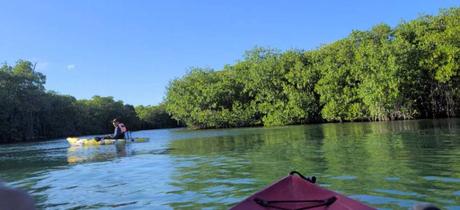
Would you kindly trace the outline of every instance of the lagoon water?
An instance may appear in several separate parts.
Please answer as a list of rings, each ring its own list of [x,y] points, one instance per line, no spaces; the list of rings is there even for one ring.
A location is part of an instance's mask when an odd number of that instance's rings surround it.
[[[444,119],[440,120],[425,120],[365,123],[320,124],[269,128],[252,128],[205,130],[196,131],[183,129],[151,130],[135,132],[134,136],[150,137],[151,141],[147,143],[130,144],[125,146],[108,145],[96,147],[70,147],[64,139],[35,143],[0,145],[0,177],[7,185],[23,189],[33,195],[40,209],[97,209],[102,208],[139,209],[226,209],[263,187],[295,170],[299,171],[308,176],[316,176],[320,185],[341,193],[380,209],[407,209],[417,202],[432,202],[445,209],[460,209],[460,119]]]

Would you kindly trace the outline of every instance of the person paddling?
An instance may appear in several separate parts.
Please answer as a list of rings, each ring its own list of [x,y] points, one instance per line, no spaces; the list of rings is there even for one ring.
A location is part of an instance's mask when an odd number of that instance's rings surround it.
[[[125,134],[127,131],[127,129],[125,125],[116,118],[112,120],[112,121],[114,128],[114,133],[111,135],[106,136],[101,138],[102,137],[96,137],[96,140],[99,141],[105,139],[125,139]]]

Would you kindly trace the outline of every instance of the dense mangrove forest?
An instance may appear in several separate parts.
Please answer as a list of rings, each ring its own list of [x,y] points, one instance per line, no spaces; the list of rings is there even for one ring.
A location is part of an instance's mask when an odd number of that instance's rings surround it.
[[[110,122],[114,117],[121,118],[132,130],[186,126],[197,128],[219,128],[253,126],[269,126],[325,122],[401,120],[408,119],[457,117],[460,113],[460,7],[440,11],[436,16],[423,16],[408,22],[402,22],[394,27],[381,23],[366,31],[353,31],[349,36],[313,50],[292,50],[282,51],[270,48],[257,47],[245,53],[244,58],[219,70],[204,68],[193,68],[185,75],[170,82],[164,102],[155,106],[132,106],[110,97],[95,96],[90,99],[78,100],[71,96],[59,94],[45,89],[46,76],[35,70],[35,65],[31,61],[20,60],[14,65],[3,64],[0,69],[0,143],[37,140],[68,136],[106,133],[112,129]]]
[[[394,27],[384,24],[377,25],[366,31],[353,31],[349,36],[313,50],[292,50],[282,51],[274,49],[257,47],[247,52],[242,60],[218,70],[206,68],[193,68],[184,77],[173,80],[167,88],[166,109],[176,120],[184,122],[188,126],[199,128],[218,128],[262,125],[267,126],[297,124],[316,122],[369,121],[402,120],[406,119],[456,117],[460,114],[460,8],[445,9],[435,16],[421,16],[414,20],[401,23]]]
[[[180,124],[170,118],[163,105],[151,106],[139,106],[135,107],[116,100],[112,97],[107,97],[95,96],[87,100],[78,100],[72,96],[62,95],[52,91],[46,91],[44,87],[47,78],[42,73],[35,71],[34,64],[28,61],[20,60],[13,67],[6,64],[0,67],[0,143],[5,143],[23,141],[28,141],[78,135],[109,133],[113,128],[110,122],[115,117],[119,118],[126,123],[131,130],[172,127],[176,127]]]

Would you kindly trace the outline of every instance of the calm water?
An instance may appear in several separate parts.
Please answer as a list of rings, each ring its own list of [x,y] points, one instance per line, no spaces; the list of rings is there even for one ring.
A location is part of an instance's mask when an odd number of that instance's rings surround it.
[[[337,191],[375,207],[383,209],[407,209],[417,201],[433,202],[446,209],[460,209],[460,119],[452,120],[433,120],[373,123],[326,124],[269,128],[252,128],[194,131],[177,129],[169,130],[156,130],[136,132],[135,136],[151,137],[151,142],[132,144],[123,147],[112,145],[93,147],[69,147],[64,139],[38,143],[6,145],[0,145],[0,178],[9,185],[24,189],[34,196],[40,208],[53,209],[119,208],[124,209],[142,208],[157,209],[225,209],[266,185],[284,176],[291,170],[296,170],[310,176],[315,175],[322,186]]]

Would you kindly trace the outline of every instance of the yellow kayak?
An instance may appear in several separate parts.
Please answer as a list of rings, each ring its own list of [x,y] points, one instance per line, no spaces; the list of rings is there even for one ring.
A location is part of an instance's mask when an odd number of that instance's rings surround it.
[[[102,145],[115,144],[122,143],[120,144],[129,143],[135,143],[148,142],[149,140],[149,138],[141,138],[121,139],[105,139],[98,141],[94,138],[82,138],[72,137],[68,137],[67,140],[69,144],[73,146],[76,145]]]

